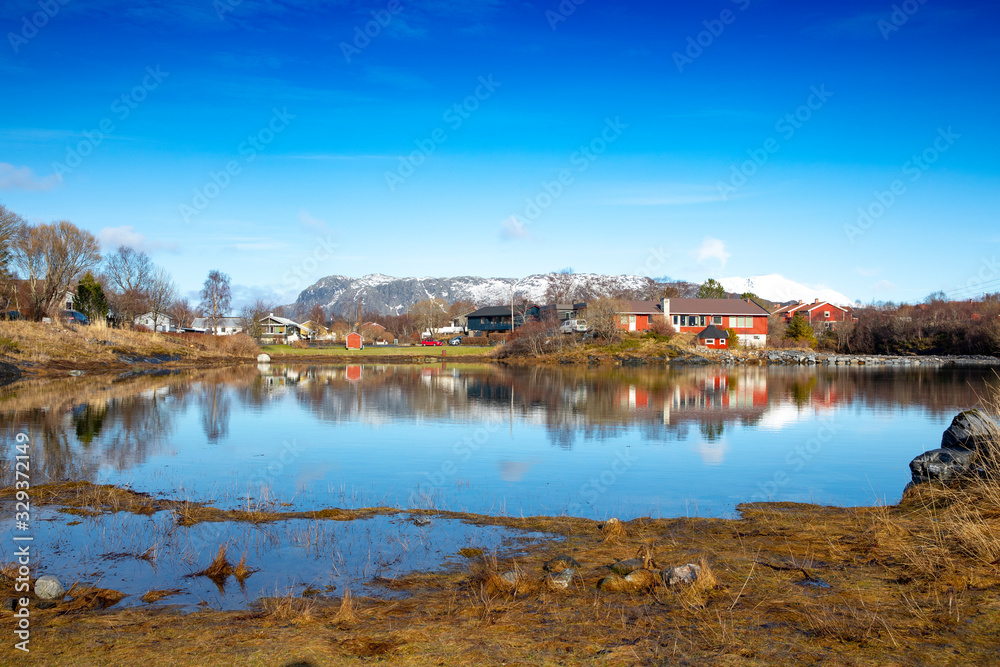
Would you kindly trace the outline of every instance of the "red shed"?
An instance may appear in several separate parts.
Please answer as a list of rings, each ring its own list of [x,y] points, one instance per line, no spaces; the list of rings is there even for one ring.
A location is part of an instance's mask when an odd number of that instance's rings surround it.
[[[712,325],[709,325],[698,334],[698,342],[708,348],[715,349],[728,349],[728,334],[727,332]]]
[[[346,335],[346,349],[362,349],[364,348],[362,335],[357,332],[352,332]]]

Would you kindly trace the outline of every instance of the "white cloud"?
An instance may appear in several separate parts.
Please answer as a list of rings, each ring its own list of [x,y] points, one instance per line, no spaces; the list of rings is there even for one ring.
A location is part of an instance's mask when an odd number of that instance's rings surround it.
[[[61,184],[58,176],[54,174],[43,178],[36,177],[32,170],[28,166],[17,167],[8,163],[0,163],[0,190],[15,190],[42,191],[50,190]]]
[[[860,275],[864,277],[876,277],[882,273],[882,268],[874,268],[856,267],[855,271]]]
[[[526,226],[516,216],[512,215],[503,221],[500,233],[501,238],[508,240],[524,239],[533,238]]]
[[[871,288],[873,292],[886,292],[897,289],[897,285],[887,280],[883,279],[873,284]]]
[[[122,245],[144,252],[154,252],[159,250],[174,251],[178,249],[177,243],[149,240],[144,234],[135,231],[133,226],[127,225],[125,226],[103,228],[98,234],[98,238],[104,250],[110,250]]]
[[[717,260],[723,268],[732,254],[726,250],[724,241],[710,237],[706,237],[701,245],[695,252],[698,263],[702,263],[708,260]]]
[[[304,209],[299,212],[298,220],[306,227],[317,230],[325,233],[329,229],[326,221],[324,220],[313,217],[309,212]]]

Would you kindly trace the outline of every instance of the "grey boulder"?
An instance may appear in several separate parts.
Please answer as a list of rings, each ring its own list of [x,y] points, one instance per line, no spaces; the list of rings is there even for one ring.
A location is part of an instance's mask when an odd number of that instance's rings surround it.
[[[996,441],[1000,435],[1000,428],[997,423],[978,410],[967,410],[958,414],[943,434],[941,444],[941,449],[952,449],[975,450],[986,449],[990,440]]]
[[[45,575],[35,580],[35,593],[36,597],[42,600],[61,600],[66,593],[65,589],[57,577],[50,575]]]
[[[914,458],[909,464],[913,483],[934,482],[946,483],[969,474],[975,470],[977,455],[974,450],[941,448],[928,451]]]
[[[681,566],[668,568],[661,573],[664,584],[671,586],[694,583],[698,579],[700,572],[700,567],[696,564],[691,563]]]

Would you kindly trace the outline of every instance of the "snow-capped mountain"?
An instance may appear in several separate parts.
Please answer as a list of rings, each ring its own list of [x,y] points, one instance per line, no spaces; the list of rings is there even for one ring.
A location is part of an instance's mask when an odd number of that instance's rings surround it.
[[[306,312],[318,303],[329,313],[353,313],[359,297],[363,298],[364,308],[385,315],[406,312],[414,303],[431,298],[438,298],[450,303],[466,301],[478,306],[509,304],[513,286],[516,298],[547,304],[555,294],[561,302],[582,300],[599,296],[614,296],[629,295],[637,297],[655,283],[650,278],[635,276],[608,276],[593,274],[574,274],[552,273],[532,275],[522,279],[506,278],[487,278],[468,276],[447,278],[415,277],[398,278],[381,274],[373,274],[358,278],[330,276],[321,279],[300,293],[293,308]]]
[[[854,301],[841,293],[829,288],[819,287],[813,287],[793,281],[778,274],[765,275],[746,278],[737,277],[725,278],[719,281],[727,291],[739,294],[749,291],[764,299],[776,302],[785,302],[795,300],[800,300],[810,302],[817,299],[839,305],[852,305]]]

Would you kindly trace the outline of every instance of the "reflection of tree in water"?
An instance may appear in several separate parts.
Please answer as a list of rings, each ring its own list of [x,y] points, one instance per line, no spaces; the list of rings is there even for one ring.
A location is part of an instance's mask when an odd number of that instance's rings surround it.
[[[715,442],[719,440],[724,433],[725,424],[721,421],[702,421],[700,425],[700,431],[704,440],[707,442]]]
[[[89,445],[95,437],[99,435],[105,418],[107,414],[107,404],[96,407],[90,404],[85,404],[87,405],[74,407],[72,419],[74,423],[78,440],[85,445]]]
[[[220,383],[213,383],[206,386],[203,393],[200,397],[201,421],[207,440],[211,443],[217,443],[228,436],[232,399],[227,386]]]

